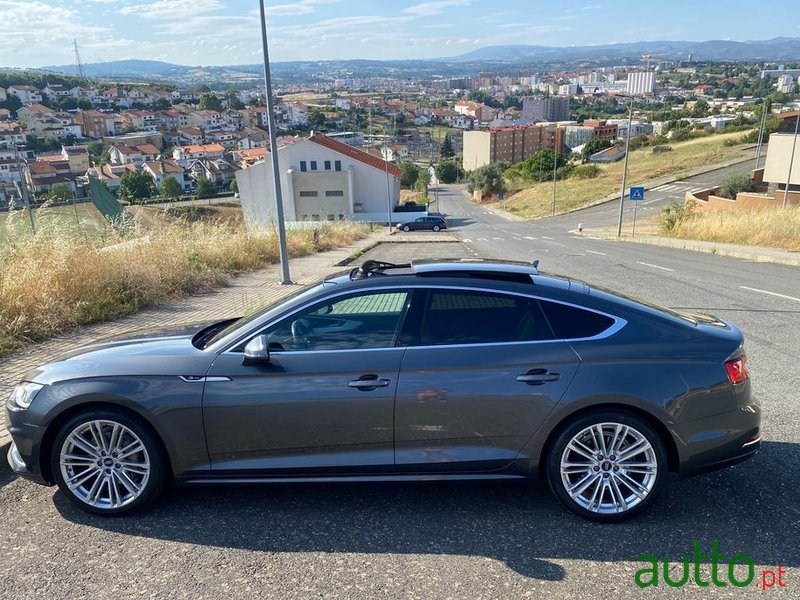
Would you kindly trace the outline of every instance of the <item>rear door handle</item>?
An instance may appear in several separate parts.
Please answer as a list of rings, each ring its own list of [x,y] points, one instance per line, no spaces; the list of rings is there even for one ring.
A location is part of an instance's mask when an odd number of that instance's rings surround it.
[[[525,383],[529,385],[540,385],[544,383],[557,381],[560,377],[560,373],[552,373],[545,369],[532,369],[525,374],[520,375],[516,377],[516,381]]]
[[[390,385],[390,380],[381,378],[374,374],[362,375],[358,380],[352,380],[348,382],[348,387],[359,389],[364,391],[368,391],[380,387],[386,387]]]

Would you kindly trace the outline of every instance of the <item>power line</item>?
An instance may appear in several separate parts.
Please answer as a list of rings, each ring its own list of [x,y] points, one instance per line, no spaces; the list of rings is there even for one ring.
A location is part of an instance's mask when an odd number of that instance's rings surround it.
[[[75,59],[75,66],[76,76],[83,81],[87,79],[84,65],[81,59],[76,39],[73,39],[73,44]]]

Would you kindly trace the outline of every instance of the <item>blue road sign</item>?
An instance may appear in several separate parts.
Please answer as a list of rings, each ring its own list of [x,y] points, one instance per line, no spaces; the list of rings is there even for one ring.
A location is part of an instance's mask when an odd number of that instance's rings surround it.
[[[631,201],[643,201],[645,196],[645,189],[642,185],[638,187],[631,187],[629,196]]]
[[[501,193],[498,194],[498,200],[503,201],[505,198],[505,194],[501,192]]]

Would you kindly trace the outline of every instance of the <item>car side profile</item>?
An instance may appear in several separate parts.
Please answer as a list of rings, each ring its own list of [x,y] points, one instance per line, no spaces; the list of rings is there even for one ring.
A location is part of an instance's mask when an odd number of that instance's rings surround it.
[[[447,222],[444,217],[432,215],[416,218],[415,220],[399,224],[398,229],[408,232],[409,231],[424,230],[439,231],[447,228]]]
[[[689,475],[734,464],[753,455],[761,445],[760,406],[752,395],[741,331],[710,315],[678,312],[569,279],[541,274],[535,264],[477,260],[416,261],[405,265],[369,261],[242,319],[222,321],[197,330],[125,339],[84,347],[28,373],[7,402],[7,420],[13,440],[8,461],[18,474],[60,489],[78,508],[104,515],[126,514],[150,503],[173,481],[183,485],[300,482],[545,478],[556,497],[575,514],[597,521],[621,521],[649,508],[665,486],[669,471]]]

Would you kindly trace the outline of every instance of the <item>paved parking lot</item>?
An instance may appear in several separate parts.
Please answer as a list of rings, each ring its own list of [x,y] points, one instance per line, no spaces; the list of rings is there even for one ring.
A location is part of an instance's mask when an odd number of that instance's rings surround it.
[[[517,483],[290,485],[262,487],[178,489],[152,510],[130,518],[97,518],[78,511],[56,491],[16,479],[4,465],[0,470],[0,598],[349,598],[520,598],[721,597],[763,594],[754,581],[748,588],[683,586],[640,590],[634,583],[638,554],[669,555],[673,577],[679,579],[678,563],[697,539],[707,555],[714,540],[727,558],[740,552],[751,558],[759,580],[762,569],[786,568],[784,597],[799,597],[800,535],[800,444],[789,441],[767,441],[756,459],[727,470],[687,480],[675,479],[652,511],[631,522],[613,526],[588,523],[563,510],[542,486]],[[362,257],[398,261],[429,256],[469,256],[465,244],[421,244],[384,244]],[[770,439],[800,439],[797,422],[775,423]],[[711,565],[704,559],[700,577],[709,581]]]

